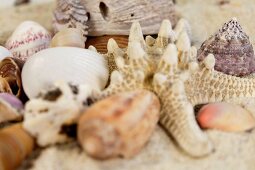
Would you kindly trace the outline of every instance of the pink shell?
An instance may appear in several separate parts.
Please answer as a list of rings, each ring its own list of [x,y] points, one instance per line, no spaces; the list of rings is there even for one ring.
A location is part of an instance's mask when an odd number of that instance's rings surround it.
[[[18,26],[11,36],[7,41],[5,45],[6,48],[10,50],[15,58],[16,58],[20,59],[24,61],[30,56],[44,49],[48,48],[51,40],[51,36],[47,30],[37,23],[32,21],[25,21]]]

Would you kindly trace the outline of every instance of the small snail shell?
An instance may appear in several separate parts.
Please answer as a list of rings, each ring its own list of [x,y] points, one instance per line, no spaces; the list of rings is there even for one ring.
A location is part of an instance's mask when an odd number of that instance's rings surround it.
[[[75,47],[84,48],[85,46],[85,39],[82,34],[81,30],[76,28],[66,28],[60,31],[53,37],[51,42],[50,47],[64,46]]]
[[[34,143],[34,139],[23,129],[21,124],[17,124],[12,126],[7,127],[0,131],[0,169],[7,170],[12,170],[18,167],[27,156],[31,153],[35,146]]]

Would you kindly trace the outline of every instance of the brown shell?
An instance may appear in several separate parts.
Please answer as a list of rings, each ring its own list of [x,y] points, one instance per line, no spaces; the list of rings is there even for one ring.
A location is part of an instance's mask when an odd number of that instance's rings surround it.
[[[106,54],[108,50],[107,49],[107,44],[109,39],[112,38],[115,40],[120,48],[126,48],[128,44],[128,36],[120,35],[104,35],[106,36],[92,37],[88,37],[88,38],[86,42],[86,47],[87,49],[90,45],[94,46],[97,50],[99,52],[103,54]]]
[[[225,23],[221,29],[214,35],[204,42],[198,51],[198,60],[201,61],[209,54],[213,54],[216,60],[215,70],[231,75],[236,76],[245,76],[250,74],[255,71],[255,58],[253,48],[251,44],[248,36],[244,33],[242,28],[235,18],[232,18],[229,22]]]
[[[132,157],[139,152],[149,139],[159,119],[160,104],[159,100],[155,94],[149,91],[143,90],[137,90],[131,92],[121,93],[102,100],[98,102],[88,109],[80,118],[78,124],[78,136],[79,142],[85,151],[90,155],[97,158],[104,159],[117,156],[123,156],[126,158]]]
[[[56,33],[58,32],[64,28],[77,28],[81,30],[82,30],[84,38],[88,33],[88,25],[87,27],[88,16],[87,12],[84,7],[81,3],[80,0],[58,0],[57,3],[57,7],[54,12],[53,23],[54,32]]]
[[[18,96],[16,97],[20,97],[22,93],[21,73],[21,69],[23,65],[23,62],[17,59],[11,58],[12,57],[7,57],[0,62],[0,77],[2,78],[8,83],[9,87],[10,88],[5,88],[9,90],[5,91],[1,89],[0,88],[1,92],[13,93],[11,94]],[[6,87],[6,85],[4,86]]]
[[[12,170],[17,168],[22,162],[32,151],[35,146],[34,141],[34,139],[23,129],[21,124],[17,124],[9,127],[7,127],[0,131],[0,169],[3,170]]]

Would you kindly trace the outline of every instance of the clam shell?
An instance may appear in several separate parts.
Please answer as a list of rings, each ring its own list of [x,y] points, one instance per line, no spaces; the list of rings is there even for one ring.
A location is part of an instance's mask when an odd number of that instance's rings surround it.
[[[64,46],[84,48],[85,46],[85,39],[82,34],[81,30],[76,28],[67,28],[60,31],[53,37],[51,42],[50,47]]]
[[[9,50],[2,46],[0,46],[0,61],[7,57],[11,57],[12,55],[12,54]]]
[[[7,41],[5,45],[6,48],[10,50],[10,51],[13,55],[14,58],[16,58],[20,59],[24,61],[29,57],[39,51],[49,47],[51,37],[48,31],[39,24],[35,22],[31,21],[25,21],[19,25]]]
[[[115,40],[120,48],[126,48],[128,45],[128,36],[116,35],[104,35],[106,36],[94,37],[88,37],[87,41],[86,42],[86,48],[87,48],[91,45],[95,47],[97,50],[99,52],[104,54],[107,53],[108,49],[107,51],[107,44],[109,39],[112,38]]]
[[[245,76],[250,74],[255,71],[255,58],[253,48],[250,42],[249,38],[235,18],[234,18],[223,25],[223,27],[214,35],[204,42],[198,51],[198,60],[201,61],[210,53],[214,55],[216,60],[215,70],[231,75],[236,76]]]
[[[202,128],[215,129],[232,132],[237,132],[249,130],[255,127],[255,119],[251,114],[251,113],[244,109],[240,106],[234,104],[226,103],[211,103],[213,104],[209,104],[202,107],[197,116],[197,119],[199,124]]]
[[[23,87],[25,92],[30,99],[36,97],[39,93],[41,91],[53,85],[54,82],[59,81],[69,82],[73,84],[86,84],[90,85],[93,89],[97,90],[101,90],[105,87],[108,80],[109,74],[107,62],[103,56],[91,50],[72,47],[58,47],[54,48],[50,48],[39,52],[29,58],[25,64],[22,70],[22,77]]]
[[[12,170],[17,168],[33,150],[35,146],[34,139],[23,129],[21,124],[17,124],[12,126],[11,126],[4,129],[0,131],[0,169],[3,170]]]

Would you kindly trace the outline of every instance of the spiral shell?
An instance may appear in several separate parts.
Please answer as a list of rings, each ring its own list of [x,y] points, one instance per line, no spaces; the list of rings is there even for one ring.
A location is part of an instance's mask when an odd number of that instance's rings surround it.
[[[152,92],[144,90],[138,90],[134,91],[123,93],[109,97],[96,103],[85,111],[79,120],[78,125],[78,138],[79,142],[85,151],[90,155],[97,158],[104,159],[112,157],[121,156],[128,158],[132,157],[139,152],[149,139],[159,119],[160,103],[157,97]]]
[[[82,34],[81,30],[76,28],[65,28],[57,33],[52,39],[50,46],[52,47],[63,46],[75,47],[84,48],[85,46],[85,39]]]
[[[236,76],[246,76],[255,71],[255,58],[253,48],[248,36],[242,29],[236,18],[232,18],[229,22],[225,23],[221,29],[214,35],[204,42],[198,51],[198,60],[201,61],[210,53],[214,55],[216,60],[215,70],[231,75]]]
[[[27,58],[41,50],[48,48],[50,43],[51,37],[48,31],[39,24],[35,22],[31,21],[25,21],[19,25],[8,40],[7,41],[5,45],[6,48],[10,50],[10,51],[13,55],[14,58],[20,59],[24,61],[26,61]]]
[[[100,90],[104,88],[108,80],[109,74],[107,62],[103,56],[93,51],[87,49],[83,49],[74,47],[58,47],[54,48],[50,48],[42,51],[30,57],[25,64],[22,70],[22,77],[23,87],[25,92],[30,99],[35,97],[42,91],[53,85],[54,82],[58,81],[62,81],[74,84],[86,84],[90,86],[96,90]]]

